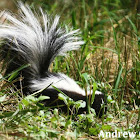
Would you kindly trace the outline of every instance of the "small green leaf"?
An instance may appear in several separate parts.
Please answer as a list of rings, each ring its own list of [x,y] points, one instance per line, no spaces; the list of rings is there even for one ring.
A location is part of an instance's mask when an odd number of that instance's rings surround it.
[[[102,125],[102,129],[105,130],[111,130],[113,128],[109,125]]]
[[[89,75],[87,73],[83,73],[82,75],[83,79],[84,80],[87,85],[88,83]]]
[[[77,109],[81,108],[85,108],[86,106],[86,102],[82,100],[77,101],[75,102],[76,106]]]
[[[98,133],[97,128],[89,128],[89,131],[91,135],[95,135],[95,137]]]
[[[58,95],[58,99],[59,99],[64,101],[66,105],[68,105],[67,98],[66,96],[60,93]]]
[[[45,99],[50,99],[50,97],[48,96],[39,96],[38,101],[47,100]]]
[[[65,123],[65,128],[66,128],[72,123],[70,119]]]
[[[97,83],[94,82],[93,84],[93,88],[91,101],[91,106],[93,104],[95,97],[95,93],[97,89],[98,88]]]
[[[28,106],[30,104],[29,101],[28,101],[24,99],[23,98],[22,103],[26,106]]]
[[[114,103],[115,102],[109,94],[107,98],[108,103]]]

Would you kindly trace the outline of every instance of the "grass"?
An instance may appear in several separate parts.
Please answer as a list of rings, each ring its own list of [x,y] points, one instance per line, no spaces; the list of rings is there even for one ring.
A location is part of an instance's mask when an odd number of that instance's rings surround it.
[[[61,112],[56,108],[45,108],[42,103],[38,102],[48,98],[45,96],[41,96],[37,99],[33,94],[26,97],[23,95],[22,90],[13,90],[15,80],[14,79],[18,71],[12,73],[7,81],[2,72],[1,73],[0,108],[0,139],[19,139],[23,140],[30,139],[59,139],[63,140],[72,139],[99,139],[98,135],[102,129],[105,132],[113,132],[116,130],[119,132],[136,132],[136,136],[133,138],[127,137],[113,138],[116,139],[139,139],[140,137],[140,90],[140,28],[139,24],[140,18],[140,14],[136,8],[138,9],[139,1],[137,0],[134,1],[128,0],[123,1],[119,0],[106,0],[102,1],[100,0],[90,1],[85,0],[67,1],[62,0],[48,1],[43,0],[39,1],[35,0],[34,1],[30,0],[29,3],[33,6],[40,6],[49,13],[57,14],[61,15],[61,20],[65,26],[70,24],[75,29],[80,28],[83,40],[86,42],[78,52],[70,52],[66,58],[61,57],[57,57],[50,70],[57,72],[61,71],[68,75],[77,81],[78,84],[86,90],[87,87],[94,85],[96,90],[96,87],[107,95],[108,102],[107,106],[108,110],[106,115],[100,119],[96,116],[95,111],[91,109],[88,114],[82,114],[78,115],[75,113],[68,115]],[[73,105],[77,109],[84,106],[84,102],[75,102],[65,96],[61,93],[59,97],[69,105]]]

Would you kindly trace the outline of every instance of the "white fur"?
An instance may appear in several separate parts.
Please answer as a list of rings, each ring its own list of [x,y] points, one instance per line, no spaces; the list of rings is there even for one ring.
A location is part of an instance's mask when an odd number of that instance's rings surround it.
[[[86,96],[85,91],[81,88],[80,87],[74,80],[65,75],[61,73],[60,74],[59,72],[57,77],[52,75],[48,78],[49,77],[43,78],[40,80],[32,80],[31,82],[31,86],[30,86],[33,91],[39,90],[47,88],[50,89],[55,89],[51,86],[54,86],[59,89],[62,90],[66,90],[66,91],[79,93],[81,95]],[[98,91],[95,92],[96,95],[103,94],[102,92]],[[87,94],[89,94],[87,95],[92,94],[92,90],[91,92],[88,91]]]
[[[21,2],[19,2],[19,8],[20,12],[18,17],[17,18],[12,14],[8,12],[5,12],[1,15],[6,18],[7,22],[8,23],[0,24],[0,38],[2,39],[6,39],[15,44],[14,48],[11,45],[11,49],[18,51],[16,52],[21,52],[21,55],[25,58],[27,58],[27,63],[31,64],[31,66],[30,70],[33,76],[39,74],[40,61],[42,61],[44,53],[47,55],[47,53],[50,48],[50,40],[55,37],[54,36],[54,32],[58,34],[57,38],[53,41],[53,46],[55,46],[59,45],[62,40],[65,40],[65,44],[61,47],[61,50],[56,52],[55,56],[51,58],[52,62],[54,58],[55,57],[59,55],[65,55],[68,51],[75,50],[79,49],[80,45],[84,44],[80,37],[75,37],[79,34],[79,30],[75,30],[68,33],[67,34],[64,28],[58,27],[59,20],[59,16],[55,16],[54,20],[52,21],[51,17],[44,13],[43,12],[41,8],[40,9],[41,17],[38,13],[33,13],[28,5],[25,5]],[[18,45],[18,41],[19,42],[24,45]]]
[[[59,72],[57,77],[52,75],[50,75],[50,77],[43,78],[40,80],[35,80],[31,81],[31,87],[34,91],[36,90],[40,90],[48,87],[48,89],[52,89],[54,88],[50,85],[52,85],[59,89],[68,91],[80,93],[80,94],[85,95],[84,89],[83,91],[74,80],[65,75],[61,73],[60,74]]]

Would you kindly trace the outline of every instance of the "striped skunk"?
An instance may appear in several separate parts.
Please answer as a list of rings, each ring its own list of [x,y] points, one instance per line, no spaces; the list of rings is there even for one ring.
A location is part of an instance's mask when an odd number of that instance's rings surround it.
[[[2,59],[7,62],[7,66],[6,75],[11,72],[26,64],[30,64],[30,66],[25,68],[20,71],[24,78],[22,82],[23,88],[23,93],[26,95],[44,89],[41,94],[49,96],[51,98],[46,102],[45,106],[54,101],[58,98],[58,91],[54,87],[60,90],[75,101],[82,100],[86,101],[86,95],[84,90],[80,88],[76,82],[72,79],[65,75],[61,73],[53,73],[49,71],[50,64],[51,64],[55,57],[61,55],[65,55],[68,51],[80,49],[80,45],[84,44],[84,43],[79,36],[79,30],[74,30],[67,33],[65,29],[59,26],[58,27],[59,21],[59,16],[55,16],[54,20],[49,16],[43,12],[41,7],[39,13],[33,12],[28,5],[24,5],[21,1],[18,5],[19,7],[19,14],[16,18],[12,13],[4,11],[1,17],[6,17],[6,22],[0,24],[0,40],[2,41],[0,49]],[[101,116],[103,112],[101,108],[102,103],[104,103],[104,94],[99,91],[95,91],[95,99],[93,105],[92,103],[92,108],[94,108],[97,115]],[[16,84],[19,89],[20,87],[20,83],[17,82]],[[90,92],[87,92],[88,96],[90,96]],[[85,107],[82,111],[86,111]],[[40,12],[41,16],[38,16]],[[59,100],[56,102],[59,103]]]

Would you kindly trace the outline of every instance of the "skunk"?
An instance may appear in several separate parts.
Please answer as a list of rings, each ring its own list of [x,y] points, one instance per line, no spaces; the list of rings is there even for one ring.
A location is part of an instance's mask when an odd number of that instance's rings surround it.
[[[72,79],[65,75],[61,73],[53,73],[49,71],[50,65],[56,56],[62,55],[66,55],[67,51],[75,50],[79,49],[84,43],[79,36],[80,33],[79,30],[74,30],[67,33],[65,29],[59,26],[58,27],[59,21],[59,16],[57,16],[53,19],[47,13],[46,15],[40,7],[39,13],[34,12],[30,9],[29,5],[25,5],[20,1],[18,5],[19,9],[19,13],[17,17],[10,12],[4,11],[1,17],[6,17],[6,22],[0,24],[0,39],[2,43],[0,48],[1,54],[2,59],[7,62],[6,75],[24,65],[29,64],[29,66],[21,70],[21,73],[24,78],[22,82],[23,86],[23,93],[26,95],[44,89],[40,94],[46,95],[50,97],[49,101],[45,100],[47,106],[50,102],[50,104],[58,98],[59,93],[54,87],[60,90],[75,101],[80,100],[86,101],[86,94],[84,90],[80,88],[78,84]],[[94,108],[97,115],[101,116],[103,112],[103,109],[101,109],[101,105],[104,103],[104,99],[105,95],[100,91],[96,91],[94,103],[92,104],[92,108]],[[90,96],[90,92],[87,92],[87,95]],[[17,88],[21,84],[17,83]],[[86,111],[85,107],[82,111]]]

